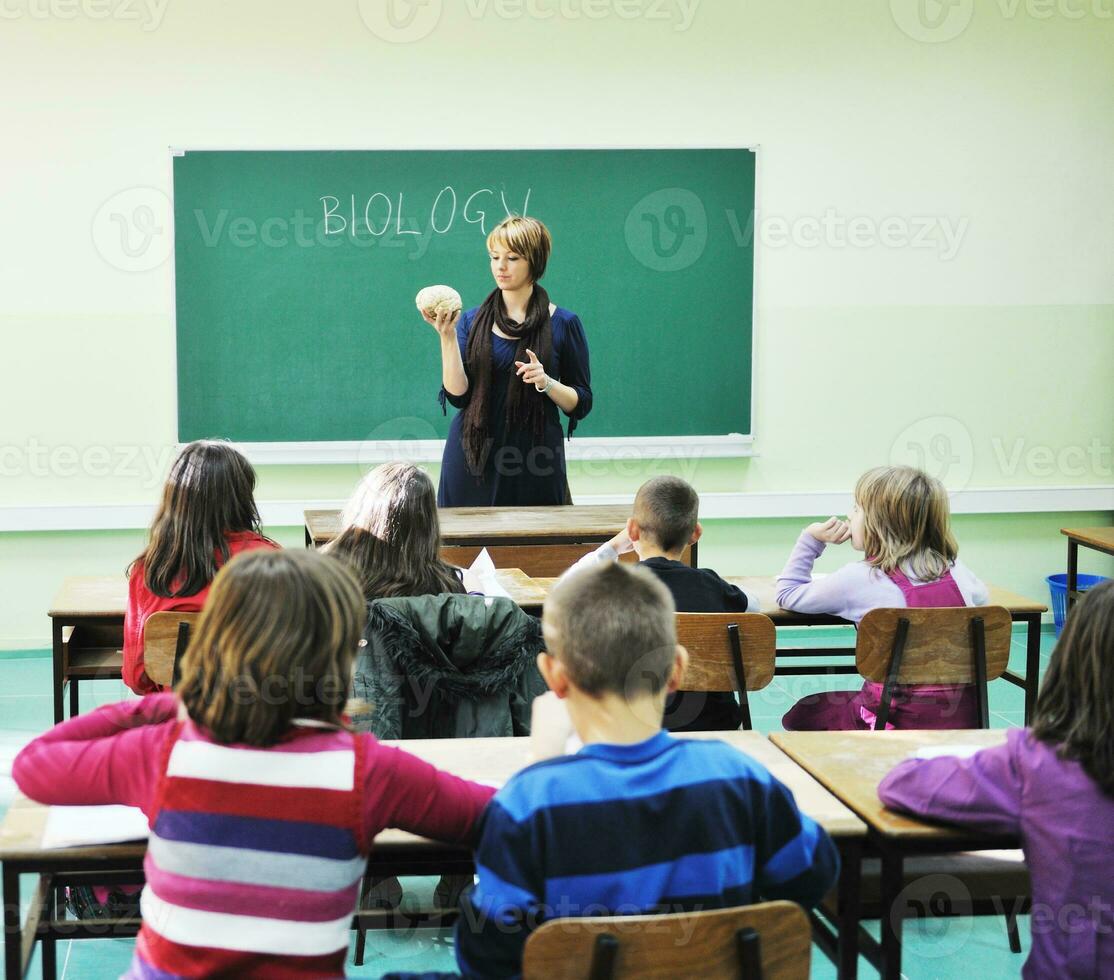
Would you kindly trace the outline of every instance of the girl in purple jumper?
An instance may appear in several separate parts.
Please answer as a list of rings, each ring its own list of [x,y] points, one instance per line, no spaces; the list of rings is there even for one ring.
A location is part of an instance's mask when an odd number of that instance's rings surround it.
[[[849,522],[834,518],[805,528],[777,582],[779,606],[797,612],[834,615],[857,623],[873,608],[974,606],[987,604],[988,590],[957,558],[958,549],[950,528],[950,516],[946,491],[940,482],[914,467],[899,466],[873,468],[858,480]],[[901,686],[894,691],[888,728],[945,729],[975,727],[977,716],[973,685]],[[873,729],[883,684],[868,681],[857,691],[828,692],[801,698],[781,720],[786,730],[838,730]],[[820,579],[812,579],[812,566],[828,544],[840,544],[850,539],[853,548],[868,556]]]
[[[1031,729],[1008,729],[1005,744],[962,758],[909,759],[899,764],[879,785],[879,797],[888,806],[918,815],[1020,837],[1032,877],[1032,951],[1021,973],[1024,978],[1114,978],[1114,582],[1106,582],[1090,590],[1073,610],[1044,677]]]

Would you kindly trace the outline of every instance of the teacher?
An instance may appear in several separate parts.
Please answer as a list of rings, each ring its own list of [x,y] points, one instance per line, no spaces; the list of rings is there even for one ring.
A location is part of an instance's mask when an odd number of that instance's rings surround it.
[[[463,312],[421,315],[436,329],[441,341],[442,387],[439,399],[444,411],[446,400],[459,410],[452,420],[444,451],[437,502],[440,507],[477,506],[537,506],[571,504],[558,408],[568,417],[568,436],[592,408],[588,343],[579,317],[552,303],[540,283],[551,251],[551,237],[545,226],[534,218],[511,216],[499,224],[486,238],[495,287],[479,307]]]

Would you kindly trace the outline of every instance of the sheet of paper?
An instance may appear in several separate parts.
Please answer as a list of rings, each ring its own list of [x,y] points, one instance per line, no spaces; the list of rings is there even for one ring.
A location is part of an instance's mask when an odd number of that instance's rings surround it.
[[[43,836],[42,846],[47,849],[122,842],[147,839],[149,835],[148,819],[139,808],[117,805],[96,806],[52,806],[49,811]]]
[[[470,592],[479,592],[487,596],[498,596],[510,598],[509,594],[498,581],[494,564],[487,549],[483,548],[470,567],[464,574],[464,582],[466,589]]]
[[[920,759],[932,759],[942,757],[948,757],[967,758],[982,750],[985,746],[965,744],[958,744],[954,745],[943,745],[921,746],[910,757]]]

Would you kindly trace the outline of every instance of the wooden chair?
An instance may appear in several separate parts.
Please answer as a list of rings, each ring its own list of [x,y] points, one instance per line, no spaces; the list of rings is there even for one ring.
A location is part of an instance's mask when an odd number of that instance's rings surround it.
[[[188,645],[191,633],[195,628],[201,614],[197,612],[182,612],[168,611],[153,614],[145,621],[143,634],[145,672],[150,679],[161,687],[170,688],[178,682],[180,661]]]
[[[856,666],[865,679],[883,684],[883,693],[875,724],[876,730],[884,730],[889,717],[895,685],[943,685],[974,684],[976,688],[978,723],[981,728],[990,727],[986,683],[1001,676],[1008,663],[1012,630],[1010,612],[999,606],[979,607],[883,608],[870,611],[859,624],[856,646]]]
[[[525,942],[522,980],[621,980],[626,977],[647,980],[698,976],[705,980],[804,980],[809,976],[811,942],[809,921],[801,907],[792,902],[780,901],[735,908],[676,914],[553,919],[540,927]]]
[[[747,692],[764,689],[773,680],[776,648],[775,628],[769,617],[756,613],[677,613],[676,618],[678,643],[686,648],[689,654],[689,662],[681,686],[685,691],[738,693],[743,716],[742,730],[751,730],[752,724]]]

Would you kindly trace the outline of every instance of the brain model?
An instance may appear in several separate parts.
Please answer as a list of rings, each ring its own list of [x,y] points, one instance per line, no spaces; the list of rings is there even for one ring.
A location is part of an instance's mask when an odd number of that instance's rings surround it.
[[[461,310],[462,302],[460,294],[450,286],[444,285],[432,285],[419,290],[415,300],[417,308],[428,315],[433,316],[443,313],[453,314]]]

